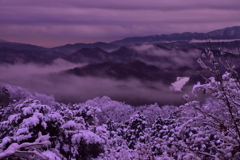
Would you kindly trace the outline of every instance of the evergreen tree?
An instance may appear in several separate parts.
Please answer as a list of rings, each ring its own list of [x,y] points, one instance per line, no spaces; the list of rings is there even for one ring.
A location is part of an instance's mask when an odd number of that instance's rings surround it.
[[[174,116],[170,116],[170,118],[162,119],[162,117],[160,115],[156,120],[154,124],[152,125],[151,132],[152,146],[152,150],[154,155],[161,155],[165,152],[173,154],[176,150],[176,146],[173,144],[176,142],[178,142],[177,133],[176,135],[177,127],[180,125],[176,122],[176,118]]]
[[[123,138],[126,139],[128,147],[132,149],[134,149],[138,141],[140,142],[144,142],[145,140],[144,136],[147,123],[146,121],[146,117],[139,112],[136,114],[127,121],[126,124],[127,125],[124,131],[124,135]]]

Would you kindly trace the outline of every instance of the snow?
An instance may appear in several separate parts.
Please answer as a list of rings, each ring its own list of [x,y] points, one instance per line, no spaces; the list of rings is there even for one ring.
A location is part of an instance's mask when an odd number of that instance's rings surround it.
[[[5,148],[6,144],[12,142],[12,139],[11,138],[7,136],[8,137],[5,137],[3,138],[1,143],[0,144],[0,152],[1,150],[1,149]]]
[[[84,129],[85,128],[83,124],[76,123],[75,121],[71,120],[62,125],[62,128],[69,130],[77,130]]]
[[[24,119],[23,124],[22,126],[25,127],[25,126],[28,127],[33,127],[39,124],[39,122],[40,122],[38,117],[34,116],[35,117],[30,117],[26,119]]]
[[[223,84],[227,96],[231,97],[230,104],[234,108],[233,112],[234,119],[229,119],[229,113],[221,97],[223,93],[219,88],[220,83],[214,78],[209,78],[210,82],[206,84],[197,83],[194,87],[192,92],[205,89],[210,93],[214,91],[212,98],[208,97],[202,104],[198,100],[190,101],[189,95],[184,95],[185,99],[188,103],[180,107],[174,106],[158,106],[157,104],[135,107],[119,102],[111,100],[109,97],[97,98],[90,100],[85,103],[69,105],[59,104],[59,107],[45,105],[41,104],[44,103],[55,105],[53,98],[45,98],[45,95],[41,96],[42,101],[35,99],[25,98],[15,102],[8,107],[16,110],[7,118],[9,120],[0,122],[0,137],[0,158],[4,159],[12,155],[19,157],[23,159],[30,155],[33,157],[29,159],[53,159],[58,160],[67,158],[73,160],[85,153],[92,158],[92,152],[99,152],[94,158],[95,160],[118,159],[146,159],[150,157],[156,159],[173,159],[180,160],[202,159],[208,156],[218,159],[229,159],[233,158],[232,152],[238,144],[232,122],[239,122],[240,105],[239,100],[240,98],[238,84],[230,74],[226,73],[222,77],[229,82]],[[179,89],[189,80],[188,77],[178,77],[177,81],[174,83]],[[99,118],[101,118],[101,124],[97,123]],[[102,147],[102,151],[97,150]],[[71,154],[71,159],[67,156]],[[47,135],[41,135],[41,132]],[[223,129],[220,128],[223,124]],[[48,139],[51,138],[51,143]]]
[[[48,150],[41,153],[43,154],[43,155],[47,157],[51,160],[63,160],[57,156],[54,152]]]
[[[97,135],[90,131],[86,130],[82,130],[80,133],[76,134],[72,137],[72,143],[77,144],[78,144],[82,141],[80,140],[86,140],[84,141],[88,144],[100,143],[104,143],[104,140]]]
[[[19,135],[24,133],[28,133],[29,131],[30,130],[26,127],[27,128],[22,128],[18,129],[18,130],[15,135]]]
[[[188,77],[177,77],[177,80],[173,83],[170,85],[173,87],[174,91],[181,91],[182,87],[188,82],[190,78]]]
[[[3,159],[10,156],[14,155],[14,156],[19,158],[23,156],[24,154],[24,157],[29,157],[26,159],[30,159],[29,155],[30,156],[33,158],[37,159],[39,158],[45,160],[46,158],[46,157],[34,149],[37,149],[42,147],[46,147],[50,145],[51,144],[49,140],[50,136],[48,135],[43,135],[39,134],[39,137],[34,141],[36,142],[25,142],[21,144],[15,143],[10,144],[7,149],[0,153],[0,159]],[[27,150],[27,148],[30,149],[32,150]],[[9,140],[5,140],[5,142],[7,141]]]
[[[27,140],[33,136],[29,133],[25,134],[27,135],[17,135],[13,137],[13,140],[17,142],[21,142],[22,141]]]
[[[17,121],[21,118],[20,115],[21,115],[19,112],[18,114],[10,115],[8,118],[8,122],[11,123],[17,123]]]
[[[47,115],[48,122],[49,121],[51,120],[52,121],[61,121],[62,116],[58,113],[56,112],[52,113],[51,113]]]
[[[23,110],[23,114],[26,116],[27,115],[29,115],[33,113],[33,111],[32,107],[28,106],[30,107],[25,107],[21,110]]]

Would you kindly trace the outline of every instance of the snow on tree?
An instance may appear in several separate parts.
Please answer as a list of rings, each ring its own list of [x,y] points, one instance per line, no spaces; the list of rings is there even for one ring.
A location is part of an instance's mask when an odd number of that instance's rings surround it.
[[[71,109],[73,112],[74,117],[82,117],[84,119],[87,129],[89,125],[90,126],[94,126],[98,125],[99,119],[98,121],[97,114],[102,111],[101,110],[99,107],[89,105],[89,104],[80,105],[78,104],[73,104],[73,105]]]
[[[135,110],[139,111],[144,115],[148,118],[147,119],[149,127],[151,127],[157,118],[160,116],[164,118],[168,118],[168,117],[176,112],[177,108],[176,106],[167,105],[163,106],[160,106],[156,103],[151,105],[146,105],[138,107],[135,108]]]
[[[43,136],[39,131],[38,138],[33,142],[24,142],[20,144],[16,143],[11,143],[6,149],[1,151],[0,154],[0,159],[10,158],[11,157],[23,159],[34,160],[36,159],[41,160],[48,160],[49,158],[50,157],[46,156],[40,152],[39,151],[40,149],[48,147],[51,143],[49,140],[50,136],[49,135],[45,135]],[[0,145],[2,148],[2,142]]]
[[[61,153],[68,159],[85,159],[96,158],[100,153],[104,152],[103,143],[105,143],[105,137],[104,132],[106,132],[105,129],[100,126],[97,126],[98,122],[98,120],[96,116],[97,112],[100,112],[99,108],[90,106],[88,105],[83,105],[75,104],[71,106],[69,106],[70,108],[61,113],[63,114],[63,117],[66,121],[66,123],[61,126],[62,131],[61,134],[60,139],[59,146],[58,146]]]
[[[126,139],[128,147],[131,149],[134,149],[138,141],[140,142],[144,142],[145,140],[145,131],[147,123],[146,118],[146,117],[139,112],[134,115],[127,121],[125,122],[126,126],[125,130],[124,128],[123,138]]]
[[[134,109],[132,106],[125,104],[124,103],[112,100],[108,97],[107,96],[103,96],[102,98],[97,97],[92,100],[88,100],[85,104],[85,105],[89,105],[93,107],[97,107],[101,109],[101,113],[97,114],[100,124],[106,124],[109,118],[110,119],[116,122],[124,122],[129,119],[132,114],[134,113]]]
[[[8,111],[12,108],[9,106],[11,102],[11,96],[9,92],[6,88],[7,87],[2,86],[4,87],[0,87],[0,121],[1,121],[6,118]]]
[[[9,105],[11,101],[11,97],[10,99],[11,96],[9,92],[6,87],[0,87],[0,107],[3,108]]]
[[[3,152],[11,145],[16,143],[20,145],[25,143],[26,142],[32,143],[36,141],[39,137],[39,133],[41,133],[45,135],[49,134],[49,136],[58,136],[60,127],[63,121],[60,114],[56,113],[57,112],[52,113],[50,107],[46,105],[42,105],[38,100],[30,99],[23,102],[23,103],[16,106],[15,109],[18,112],[14,114],[9,116],[7,120],[0,123],[1,129],[5,130],[5,136],[1,141],[0,146],[0,150]]]
[[[109,138],[112,138],[116,136],[116,131],[118,127],[118,124],[113,121],[110,119],[107,121],[107,129],[109,133]]]
[[[58,160],[62,159],[77,160],[87,159],[104,160],[113,159],[124,160],[128,159],[151,160],[191,160],[200,159],[211,160],[240,159],[240,83],[237,72],[234,69],[229,60],[217,59],[209,48],[204,55],[207,59],[203,60],[199,57],[198,62],[203,68],[211,73],[212,77],[206,78],[206,84],[197,83],[193,88],[194,101],[192,97],[185,94],[184,97],[186,103],[180,107],[172,106],[158,106],[157,104],[134,107],[121,102],[114,101],[105,96],[101,98],[97,97],[84,103],[74,104],[67,105],[55,102],[54,97],[36,93],[33,94],[21,88],[5,85],[0,89],[0,102],[1,110],[4,116],[0,121],[0,157],[3,159],[19,159],[23,158],[34,159],[54,159]],[[204,101],[198,100],[197,96],[202,93],[205,95]],[[227,70],[223,72],[223,68],[218,65],[223,64]]]
[[[208,96],[203,103],[196,101],[189,101],[185,105],[180,107],[184,110],[189,112],[193,115],[188,114],[188,120],[185,121],[179,131],[179,136],[186,139],[189,146],[189,150],[193,153],[197,154],[202,158],[206,157],[210,159],[240,159],[240,126],[240,118],[239,114],[240,108],[240,87],[238,74],[235,70],[235,66],[230,60],[223,57],[216,58],[212,51],[208,48],[203,55],[210,62],[207,64],[199,57],[198,62],[202,68],[210,72],[212,77],[206,78],[206,84],[201,84],[199,83],[193,87],[193,92],[196,96],[200,93],[207,94]],[[191,133],[191,137],[184,137],[184,133]],[[196,133],[193,133],[193,129],[195,130]],[[184,117],[187,119],[187,116]]]
[[[82,130],[78,133],[73,135],[71,140],[73,147],[73,148],[72,152],[75,158],[78,159],[94,158],[98,157],[99,153],[104,152],[102,144],[104,143],[104,141],[101,137],[94,133],[90,131],[86,130]]]
[[[14,86],[6,84],[2,85],[8,90],[11,96],[12,101],[19,101],[20,104],[23,100],[24,101],[29,98],[33,98],[32,94],[28,91],[25,89],[21,87]]]
[[[176,119],[173,115],[168,118],[164,119],[160,116],[157,118],[155,122],[152,126],[151,130],[152,148],[151,146],[154,155],[164,155],[162,154],[167,153],[172,157],[177,158],[177,155],[179,150],[177,142],[179,141],[177,134],[176,135],[179,124]]]
[[[32,96],[36,97],[34,98],[40,101],[42,105],[43,104],[50,106],[51,106],[52,109],[58,107],[59,107],[60,104],[55,101],[55,99],[51,94],[51,96],[41,93],[34,93],[34,95]]]

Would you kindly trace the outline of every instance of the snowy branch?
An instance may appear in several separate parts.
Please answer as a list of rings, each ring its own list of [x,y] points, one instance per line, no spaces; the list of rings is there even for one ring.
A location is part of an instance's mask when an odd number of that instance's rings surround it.
[[[41,133],[40,133],[38,138],[33,142],[32,143],[26,142],[21,144],[13,143],[4,151],[0,153],[0,159],[2,159],[11,156],[20,157],[24,157],[28,159],[36,159],[36,157],[40,158],[41,160],[45,160],[49,159],[37,151],[35,149],[49,146],[51,143],[49,140],[50,136],[48,135],[46,135],[42,136]],[[20,151],[23,149],[33,149],[33,151]]]

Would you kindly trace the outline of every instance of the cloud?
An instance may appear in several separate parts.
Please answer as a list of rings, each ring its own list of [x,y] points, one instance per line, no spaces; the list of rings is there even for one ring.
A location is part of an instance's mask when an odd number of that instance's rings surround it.
[[[194,68],[196,67],[196,61],[197,57],[196,54],[199,55],[200,55],[201,52],[198,50],[193,49],[189,49],[189,51],[183,51],[172,48],[171,49],[173,50],[164,50],[157,47],[151,44],[142,44],[144,45],[136,46],[132,46],[132,48],[136,50],[139,53],[145,55],[143,54],[150,56],[156,56],[156,58],[152,58],[149,62],[146,58],[144,59],[139,59],[142,61],[146,62],[146,63],[155,65],[161,68],[170,68],[172,69],[186,66]]]
[[[143,83],[138,80],[134,79],[129,80],[125,81],[120,81],[109,79],[104,78],[88,77],[79,77],[71,75],[59,74],[51,74],[54,72],[58,72],[62,70],[66,69],[70,67],[74,67],[73,64],[62,62],[60,62],[53,65],[41,66],[33,64],[0,65],[0,82],[12,85],[20,86],[28,90],[33,93],[37,92],[55,96],[56,100],[67,103],[72,102],[84,102],[90,99],[100,96],[106,95],[115,100],[122,101],[135,105],[146,104],[146,103],[151,104],[157,102],[162,105],[165,104],[177,104],[181,103],[181,94],[172,93],[169,89],[170,86],[164,85],[160,82],[150,83]]]
[[[154,0],[148,1],[142,0],[134,1],[136,0],[111,1],[113,0],[89,1],[66,0],[50,1],[42,0],[42,1],[20,0],[22,1],[12,0],[10,1],[4,0],[0,2],[0,19],[1,25],[0,38],[10,41],[15,41],[28,43],[32,43],[49,47],[67,43],[88,42],[104,41],[108,42],[119,39],[131,36],[144,36],[154,34],[167,34],[177,32],[183,32],[187,31],[196,32],[207,32],[212,30],[236,25],[240,25],[239,19],[240,9],[240,0],[234,0],[229,1],[219,0],[208,1],[206,0],[200,1],[184,0],[180,1]]]
[[[114,9],[122,9],[126,10],[131,9],[129,10],[136,9],[151,9],[149,10],[157,9],[170,10],[185,9],[194,8],[192,9],[201,8],[216,8],[220,9],[233,8],[239,9],[237,5],[238,4],[240,4],[240,2],[237,0],[223,1],[225,0],[211,0],[213,1],[205,0],[200,1],[184,0],[179,1],[159,0],[152,0],[148,1],[142,0],[138,0],[136,4],[136,0],[125,0],[119,1],[105,0],[101,0],[101,3],[97,0],[87,1],[71,0],[65,1],[67,0],[58,0],[57,2],[53,0],[44,0],[40,1],[22,0],[21,1],[15,0],[10,0],[12,1],[3,0],[2,5],[6,7],[13,7],[11,6],[20,7],[25,7],[23,6],[30,7],[38,6],[41,7],[63,7],[63,8],[67,7],[88,8],[93,8]]]
[[[13,65],[9,64],[0,64],[0,68],[1,78],[4,79],[18,79],[18,77],[24,77],[24,76],[28,77],[34,75],[35,75],[59,72],[63,70],[71,69],[75,67],[83,66],[85,64],[74,64],[69,62],[62,59],[57,59],[50,65],[36,64],[32,63],[24,64],[17,64]]]

